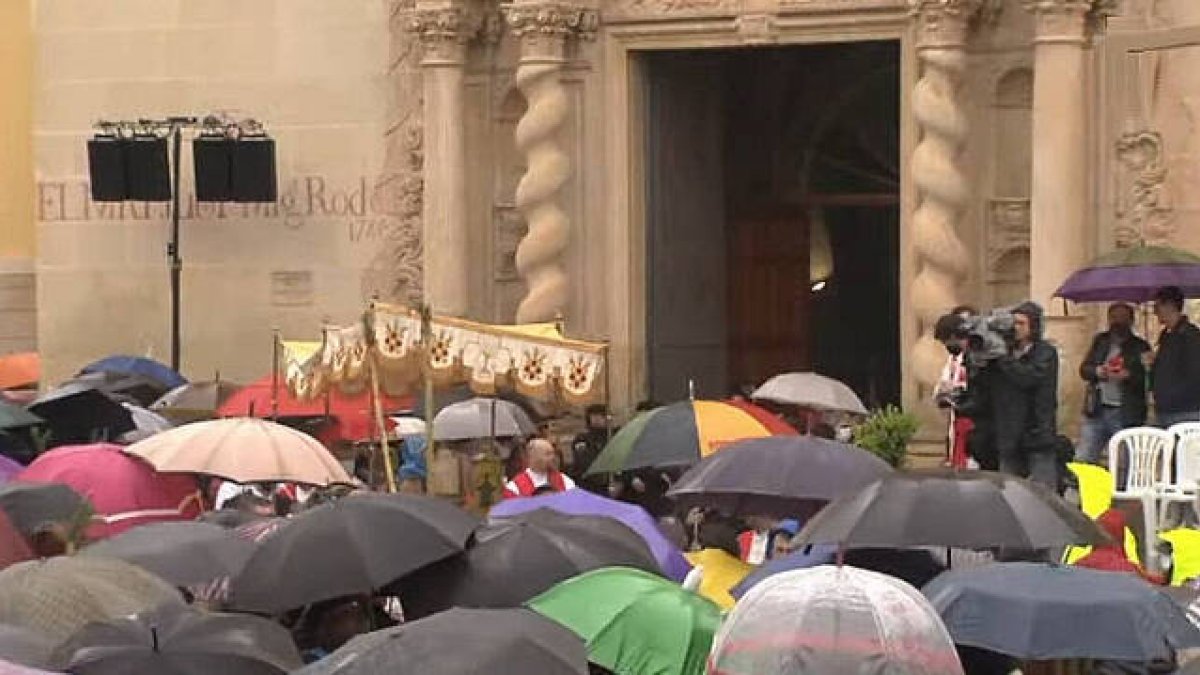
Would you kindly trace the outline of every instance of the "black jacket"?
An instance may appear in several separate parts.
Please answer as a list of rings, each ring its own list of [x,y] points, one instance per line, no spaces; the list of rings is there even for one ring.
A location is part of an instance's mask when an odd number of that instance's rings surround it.
[[[1057,436],[1056,416],[1057,412],[1058,352],[1053,346],[1038,338],[1024,355],[1000,357],[991,367],[994,371],[990,380],[994,428],[993,435],[996,451],[1001,457],[1018,449],[1026,450],[1051,448],[1055,443]]]
[[[1160,335],[1157,352],[1151,374],[1152,385],[1157,411],[1170,413],[1200,411],[1200,330],[1184,317],[1174,330],[1164,330]]]
[[[1121,353],[1125,368],[1130,376],[1121,383],[1121,414],[1122,422],[1126,427],[1139,426],[1145,423],[1147,416],[1146,387],[1146,371],[1141,359],[1143,354],[1152,348],[1145,340],[1131,334],[1123,343]],[[1110,331],[1105,331],[1096,335],[1087,356],[1080,366],[1080,377],[1091,383],[1098,383],[1096,369],[1107,361],[1110,343]]]

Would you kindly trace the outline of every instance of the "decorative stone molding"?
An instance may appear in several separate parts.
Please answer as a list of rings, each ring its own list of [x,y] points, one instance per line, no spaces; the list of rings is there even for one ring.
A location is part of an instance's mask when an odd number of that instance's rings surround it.
[[[917,43],[922,72],[913,93],[912,111],[921,131],[921,139],[913,153],[911,171],[919,196],[919,204],[913,216],[913,241],[917,262],[917,272],[910,288],[910,302],[918,318],[919,336],[913,352],[914,374],[922,390],[921,398],[935,385],[945,357],[944,347],[933,337],[934,325],[939,317],[959,302],[958,291],[969,270],[969,254],[957,231],[969,198],[968,174],[958,165],[967,137],[967,119],[960,93],[962,74],[966,65],[965,43],[970,23],[980,4],[979,0],[910,0],[910,9],[918,28]]]
[[[481,15],[461,7],[447,7],[435,9],[417,9],[410,12],[407,18],[407,30],[417,36],[424,50],[423,63],[437,63],[460,64],[464,61],[467,44],[479,34],[485,22]]]
[[[1105,17],[1115,12],[1118,0],[1022,0],[1024,7],[1035,16],[1035,42],[1083,42],[1087,40],[1089,33]]]
[[[1030,231],[1031,221],[1030,200],[1021,198],[995,198],[988,201],[987,257],[989,281],[996,278],[996,267],[1003,258],[1011,252],[1019,250],[1029,251],[1030,245]]]
[[[1123,134],[1116,143],[1116,155],[1120,165],[1120,193],[1116,209],[1118,224],[1114,233],[1117,247],[1140,243],[1164,243],[1176,229],[1173,210],[1166,197],[1166,180],[1168,171],[1163,158],[1163,142],[1160,134],[1144,130]]]
[[[703,15],[726,15],[737,12],[742,6],[741,0],[617,0],[605,7],[605,14],[640,16],[663,19],[680,14]]]
[[[564,312],[569,298],[569,281],[563,262],[570,235],[570,221],[560,202],[561,192],[571,176],[570,160],[558,139],[570,112],[569,96],[562,82],[565,44],[569,38],[589,39],[595,36],[598,20],[595,10],[557,3],[528,4],[517,3],[504,7],[508,26],[521,45],[521,55],[514,82],[527,101],[527,108],[517,125],[515,136],[516,148],[525,155],[527,168],[516,189],[515,205],[527,223],[527,231],[516,250],[515,267],[528,288],[518,307],[516,321],[521,323],[553,320]]]
[[[778,29],[775,15],[766,13],[740,15],[735,22],[736,30],[746,45],[759,45],[772,44],[778,41]]]

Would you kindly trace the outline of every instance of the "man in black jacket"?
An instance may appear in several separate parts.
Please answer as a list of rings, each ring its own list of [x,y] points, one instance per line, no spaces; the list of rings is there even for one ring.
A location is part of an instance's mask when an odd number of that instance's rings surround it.
[[[1056,426],[1058,370],[1059,364],[1057,350],[1042,338],[1043,310],[1038,304],[1027,300],[1013,309],[1013,322],[1015,342],[1008,355],[998,358],[990,368],[994,371],[991,391],[994,423],[994,440],[1001,472],[1032,479],[1055,491],[1058,487],[1057,430]]]
[[[1098,464],[1109,439],[1119,430],[1144,424],[1147,416],[1146,391],[1146,370],[1142,361],[1143,355],[1151,350],[1149,343],[1133,334],[1134,309],[1126,303],[1116,303],[1109,306],[1107,314],[1109,329],[1096,335],[1088,352],[1079,369],[1080,375],[1088,384],[1080,442],[1075,457],[1076,461]]]
[[[1151,367],[1151,379],[1158,424],[1164,428],[1176,423],[1188,421],[1200,421],[1200,331],[1182,312],[1184,296],[1178,287],[1164,287],[1155,295],[1154,312],[1164,327],[1159,339],[1157,353],[1148,353],[1144,361]]]

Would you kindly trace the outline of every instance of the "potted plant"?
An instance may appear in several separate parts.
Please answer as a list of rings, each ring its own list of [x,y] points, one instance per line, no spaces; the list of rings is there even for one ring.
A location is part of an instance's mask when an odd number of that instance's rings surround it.
[[[905,412],[892,404],[876,410],[853,429],[854,444],[873,453],[893,467],[901,468],[906,460],[907,446],[919,428],[919,421],[916,416]]]

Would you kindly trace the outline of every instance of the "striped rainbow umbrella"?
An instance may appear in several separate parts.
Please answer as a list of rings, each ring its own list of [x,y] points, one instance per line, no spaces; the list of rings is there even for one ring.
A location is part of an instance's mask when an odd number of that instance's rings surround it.
[[[613,473],[643,468],[687,467],[735,441],[775,435],[797,435],[796,431],[785,422],[742,402],[696,400],[676,403],[645,412],[635,417],[612,438],[588,469],[587,474]]]

